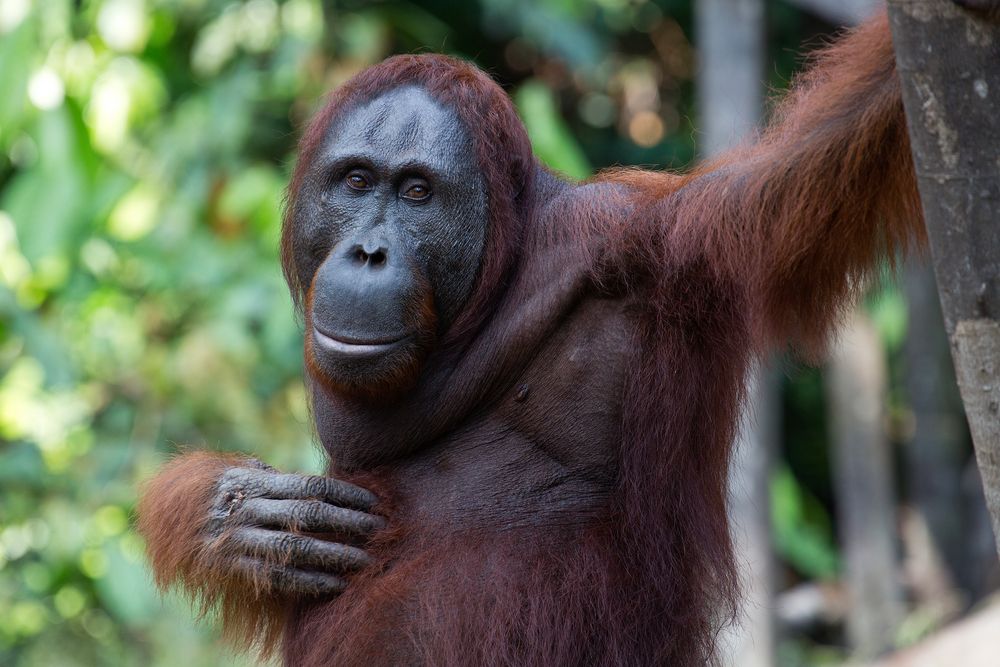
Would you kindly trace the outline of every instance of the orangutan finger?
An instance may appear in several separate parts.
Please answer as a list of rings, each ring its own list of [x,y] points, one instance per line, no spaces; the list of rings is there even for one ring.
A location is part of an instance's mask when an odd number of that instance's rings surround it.
[[[371,558],[361,549],[308,536],[253,527],[244,527],[235,531],[229,539],[242,553],[251,554],[265,561],[295,568],[309,568],[329,572],[347,573],[358,570],[371,563]]]
[[[362,512],[334,506],[321,501],[303,500],[281,500],[261,498],[250,498],[243,502],[236,515],[238,523],[311,532],[333,532],[354,536],[364,536],[384,526],[386,522],[380,517]]]
[[[223,491],[240,492],[249,497],[262,497],[276,499],[309,499],[322,500],[332,504],[362,511],[368,511],[375,505],[378,499],[375,495],[363,488],[333,478],[310,475],[301,475],[249,468],[234,467],[226,471],[222,482]]]
[[[236,568],[243,572],[249,579],[258,581],[263,580],[270,586],[284,592],[302,595],[333,595],[341,593],[346,589],[347,582],[338,576],[316,571],[300,570],[293,567],[273,564],[251,557],[242,557],[236,561]]]
[[[280,473],[272,475],[263,480],[266,497],[277,499],[310,499],[323,500],[332,504],[362,511],[370,511],[378,500],[375,495],[363,488],[332,478],[320,476]]]

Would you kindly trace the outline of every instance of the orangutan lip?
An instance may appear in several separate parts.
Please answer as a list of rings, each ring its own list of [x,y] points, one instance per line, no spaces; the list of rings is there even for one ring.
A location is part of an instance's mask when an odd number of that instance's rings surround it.
[[[314,325],[313,330],[316,341],[324,350],[345,355],[360,356],[376,355],[390,350],[410,337],[408,333],[400,337],[369,340],[362,340],[349,337],[335,337],[325,333]]]

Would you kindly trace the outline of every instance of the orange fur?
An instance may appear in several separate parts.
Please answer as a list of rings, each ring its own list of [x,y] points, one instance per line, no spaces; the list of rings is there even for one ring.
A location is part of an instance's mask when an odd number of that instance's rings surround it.
[[[269,583],[261,578],[234,574],[230,562],[232,551],[227,547],[225,534],[212,543],[205,543],[209,513],[219,477],[227,467],[246,465],[247,457],[235,454],[192,452],[177,456],[144,485],[137,507],[137,528],[146,541],[148,555],[157,586],[163,591],[177,587],[200,607],[202,615],[215,611],[219,614],[224,636],[238,646],[256,649],[265,656],[277,647],[290,602],[276,595]]]
[[[309,167],[331,121],[356,101],[416,81],[457,110],[473,132],[490,193],[491,223],[485,270],[451,342],[475,335],[496,345],[476,361],[484,363],[507,352],[524,322],[497,322],[497,305],[518,297],[510,285],[539,275],[537,248],[569,236],[580,237],[581,260],[605,296],[625,300],[630,337],[623,395],[599,397],[621,407],[621,437],[607,443],[617,462],[605,514],[582,527],[443,532],[407,519],[405,503],[384,510],[394,528],[367,546],[379,564],[354,576],[344,596],[328,600],[304,600],[288,605],[263,583],[224,574],[225,541],[208,553],[200,540],[216,477],[233,459],[194,454],[180,457],[153,481],[138,507],[160,586],[178,584],[206,607],[220,603],[227,634],[267,652],[278,646],[277,629],[286,620],[283,650],[287,664],[578,665],[660,664],[695,667],[711,661],[717,627],[735,610],[738,588],[726,517],[726,474],[749,369],[769,348],[789,344],[815,359],[840,316],[886,258],[925,241],[887,21],[883,15],[821,52],[775,113],[775,122],[755,141],[685,175],[617,169],[567,193],[555,212],[532,188],[537,171],[508,98],[482,71],[440,56],[400,56],[368,70],[336,93],[306,134],[288,199],[294,212],[302,170]],[[374,447],[416,447],[446,432],[459,432],[474,405],[427,390],[418,404],[371,409],[318,393],[312,399],[333,401],[334,450],[352,439]],[[455,344],[434,362],[446,371],[447,389],[485,377]],[[405,463],[393,459],[361,483],[390,500]],[[307,287],[298,281],[286,227],[284,267],[300,306]],[[476,396],[484,387],[470,385],[466,394]],[[457,405],[438,405],[439,394]]]
[[[612,172],[606,177],[635,187],[646,201],[651,221],[658,226],[668,223],[666,242],[675,260],[690,262],[704,259],[721,278],[743,286],[750,301],[747,309],[754,315],[753,334],[758,350],[789,341],[810,360],[819,358],[832,325],[878,270],[880,258],[892,261],[895,252],[926,242],[887,17],[883,14],[814,55],[814,61],[777,108],[773,122],[756,141],[736,149],[684,176],[632,171]]]

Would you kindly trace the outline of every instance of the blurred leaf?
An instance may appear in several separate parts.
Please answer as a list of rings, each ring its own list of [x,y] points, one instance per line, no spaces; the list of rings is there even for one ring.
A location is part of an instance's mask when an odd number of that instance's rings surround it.
[[[0,36],[0,145],[9,145],[13,137],[12,131],[17,129],[26,110],[28,78],[38,54],[34,47],[36,38],[35,21],[30,19],[24,21],[11,33]]]
[[[837,553],[828,518],[821,505],[802,488],[787,466],[781,464],[771,476],[771,517],[775,546],[778,554],[800,572],[810,577],[822,579],[830,579],[836,576],[838,569]]]
[[[484,0],[486,31],[521,35],[547,53],[564,60],[583,70],[597,66],[604,49],[600,39],[592,28],[593,22],[581,19],[595,17],[593,3],[574,0]]]
[[[551,90],[539,81],[529,81],[521,86],[515,95],[515,100],[523,120],[536,155],[548,166],[575,179],[584,179],[591,175],[592,168],[582,150],[567,128],[559,113]]]
[[[6,444],[0,451],[0,485],[9,490],[14,484],[21,485],[40,485],[44,478],[44,465],[37,448],[26,443]],[[4,519],[3,512],[0,512],[0,522]]]
[[[882,283],[882,288],[873,293],[868,300],[867,309],[880,335],[890,349],[898,349],[904,341],[907,331],[907,307],[901,291],[892,278],[885,278]]]
[[[152,619],[162,606],[158,594],[153,586],[148,572],[142,563],[125,557],[118,542],[108,542],[103,551],[106,558],[108,575],[100,578],[96,581],[96,589],[106,608],[122,622],[135,623],[144,623]]]
[[[39,148],[39,159],[33,166],[16,176],[0,197],[0,207],[10,214],[15,223],[21,248],[25,256],[34,263],[49,256],[66,258],[71,247],[76,247],[88,222],[88,196],[93,162],[82,124],[72,108],[65,106],[40,114],[34,134]]]
[[[384,22],[392,25],[415,42],[436,50],[444,48],[451,29],[448,24],[415,3],[408,2],[397,8],[389,6],[379,8],[379,15]]]
[[[344,54],[349,58],[365,63],[376,62],[385,51],[386,32],[384,23],[373,13],[355,13],[338,15],[334,19],[344,27],[340,33]]]

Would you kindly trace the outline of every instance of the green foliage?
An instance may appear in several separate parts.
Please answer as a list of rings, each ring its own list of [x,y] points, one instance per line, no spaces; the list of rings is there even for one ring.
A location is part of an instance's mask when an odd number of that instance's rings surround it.
[[[520,114],[523,119],[534,150],[537,156],[551,168],[575,179],[583,179],[591,175],[592,169],[585,155],[570,133],[557,108],[551,90],[538,81],[528,81],[521,86],[514,97]]]
[[[301,379],[300,337],[276,258],[290,132],[287,109],[318,96],[320,83],[308,86],[305,71],[323,33],[310,24],[323,15],[317,2],[297,0],[284,4],[162,3],[146,7],[141,0],[107,0],[75,11],[67,1],[25,5],[26,13],[0,40],[0,260],[0,665],[217,665],[226,655],[180,600],[160,601],[144,565],[141,542],[128,525],[137,485],[182,443],[252,451],[286,467],[317,470]]]
[[[882,288],[869,297],[867,305],[867,310],[882,339],[890,350],[898,350],[902,345],[906,337],[907,321],[907,309],[905,301],[899,288],[896,284],[895,276],[887,270],[883,279]]]
[[[778,554],[801,574],[811,578],[827,580],[834,578],[838,570],[838,560],[829,519],[822,505],[801,486],[787,466],[779,466],[772,476],[771,485],[771,519],[774,543]]]

